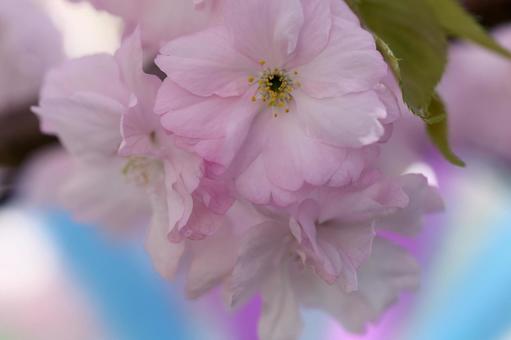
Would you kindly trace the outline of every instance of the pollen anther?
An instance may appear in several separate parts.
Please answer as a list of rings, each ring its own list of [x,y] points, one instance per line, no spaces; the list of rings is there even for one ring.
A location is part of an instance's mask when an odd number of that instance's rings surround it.
[[[261,73],[257,82],[258,86],[258,94],[256,98],[260,98],[269,107],[276,108],[289,113],[288,105],[293,98],[292,93],[296,86],[289,74],[286,70],[277,68],[268,68]],[[279,116],[275,112],[274,117]],[[251,101],[255,101],[253,97]]]

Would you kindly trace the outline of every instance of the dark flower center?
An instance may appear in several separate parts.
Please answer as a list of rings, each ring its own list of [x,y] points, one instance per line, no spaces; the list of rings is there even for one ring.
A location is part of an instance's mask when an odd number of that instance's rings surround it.
[[[270,90],[274,92],[280,92],[280,90],[284,81],[281,75],[278,74],[273,76],[269,79],[270,86]]]

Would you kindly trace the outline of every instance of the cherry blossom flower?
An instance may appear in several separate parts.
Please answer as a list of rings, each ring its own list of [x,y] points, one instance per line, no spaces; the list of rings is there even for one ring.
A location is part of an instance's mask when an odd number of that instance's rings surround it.
[[[286,0],[287,1],[225,1],[223,24],[213,26],[201,32],[175,39],[165,46],[156,61],[167,76],[157,98],[156,111],[162,115],[162,125],[180,139],[181,144],[193,150],[206,161],[209,171],[217,175],[228,173],[236,178],[237,189],[245,197],[258,204],[276,203],[284,206],[296,200],[295,194],[308,186],[339,186],[348,184],[358,178],[377,153],[373,145],[385,136],[385,126],[397,116],[386,104],[390,96],[382,82],[387,73],[387,67],[376,48],[372,35],[361,28],[359,22],[343,2]]]
[[[401,291],[417,287],[418,267],[406,252],[384,238],[382,230],[411,236],[420,229],[422,216],[443,208],[437,192],[419,175],[385,177],[377,164],[381,144],[389,139],[403,105],[398,88],[372,38],[342,0],[228,0],[122,1],[90,0],[95,6],[121,16],[129,26],[137,26],[114,55],[100,54],[70,61],[49,73],[36,108],[44,132],[58,136],[75,163],[61,191],[69,208],[82,218],[125,227],[147,225],[146,246],[158,271],[169,280],[184,272],[188,297],[197,298],[216,286],[224,285],[229,306],[236,308],[257,293],[263,296],[263,311],[260,323],[260,336],[265,339],[294,339],[300,334],[300,306],[323,309],[352,331],[359,332],[382,313]],[[168,39],[156,61],[168,77],[163,80],[145,73],[142,41],[153,47]],[[191,17],[190,25],[179,26]],[[166,16],[172,7],[174,16]]]
[[[177,263],[184,246],[170,244],[169,237],[177,242],[186,238],[201,239],[213,233],[219,228],[222,214],[226,212],[232,203],[228,187],[203,177],[202,161],[197,157],[175,146],[172,138],[163,131],[152,109],[160,81],[154,76],[145,74],[142,70],[142,53],[138,30],[125,41],[115,56],[97,55],[71,61],[50,73],[43,90],[40,106],[34,109],[41,119],[43,131],[56,134],[74,157],[77,167],[63,187],[67,207],[71,205],[77,216],[85,220],[99,220],[108,225],[115,226],[140,225],[152,218],[148,239],[148,248],[155,258],[155,265],[169,277],[173,267],[162,262],[159,245],[165,244],[174,255],[169,257]]]
[[[441,207],[438,193],[428,185],[424,177],[417,175],[407,175],[394,182],[377,176],[371,176],[349,190],[322,190],[297,206],[297,211],[288,218],[273,214],[261,215],[258,222],[243,234],[236,263],[228,282],[228,301],[232,308],[242,304],[254,294],[260,292],[263,298],[263,307],[259,331],[262,339],[293,339],[298,337],[301,324],[299,307],[319,308],[330,314],[352,332],[362,332],[368,322],[374,321],[405,290],[415,289],[418,284],[418,266],[410,255],[375,233],[377,229],[392,227],[394,231],[409,233],[403,226],[411,220],[420,218],[424,211],[437,211]]]
[[[111,227],[129,229],[132,224],[137,224],[148,217],[150,210],[149,204],[144,199],[144,191],[125,176],[121,176],[125,161],[116,155],[122,140],[120,132],[122,115],[130,105],[130,92],[122,81],[119,68],[114,57],[104,54],[69,61],[48,73],[42,92],[39,107],[33,109],[40,117],[42,130],[47,133],[58,135],[63,145],[73,157],[73,166],[63,183],[60,192],[64,206],[74,212],[81,221],[98,222]],[[125,213],[118,214],[121,207]]]

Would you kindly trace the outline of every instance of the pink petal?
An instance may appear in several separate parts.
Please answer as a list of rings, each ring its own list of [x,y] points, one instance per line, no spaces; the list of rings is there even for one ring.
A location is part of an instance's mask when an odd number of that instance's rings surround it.
[[[301,93],[297,93],[295,97],[297,110],[297,114],[310,131],[311,136],[326,143],[341,147],[359,147],[377,142],[383,134],[384,130],[380,120],[386,117],[387,113],[385,107],[375,92],[362,92],[343,96],[324,99],[315,99]]]
[[[331,28],[332,28],[332,15],[328,1],[320,0],[302,0],[302,3],[304,15],[304,24],[301,30],[297,46],[291,61],[286,66],[287,69],[291,69],[309,62],[323,51],[329,41]]]
[[[173,279],[179,266],[181,257],[185,250],[185,243],[172,243],[168,240],[169,226],[168,221],[167,198],[163,193],[162,195],[156,195],[152,198],[153,204],[153,216],[151,224],[149,228],[146,243],[146,247],[152,259],[152,261],[155,267],[161,275],[168,279]]]
[[[285,207],[298,200],[298,199],[304,193],[300,192],[290,192],[272,183],[268,178],[264,164],[263,158],[261,155],[249,165],[236,179],[236,187],[239,193],[245,198],[256,204],[274,204],[281,207]]]
[[[381,55],[376,48],[374,39],[370,33],[364,30],[357,24],[337,18],[334,23],[328,44],[322,52],[309,63],[302,66],[297,69],[299,73],[298,79],[302,85],[303,90],[310,95],[317,98],[325,98],[350,93],[369,90],[375,87],[387,73],[387,67]]]
[[[162,83],[156,76],[147,74],[143,72],[144,58],[140,38],[140,29],[137,28],[134,33],[124,39],[120,48],[115,54],[115,59],[120,68],[121,78],[126,87],[134,94],[137,99],[137,103],[141,106],[143,111],[152,114],[154,103],[158,89]]]
[[[182,87],[197,95],[204,96],[217,95],[223,97],[238,96],[243,94],[249,86],[248,77],[256,72],[259,66],[235,50],[232,46],[228,32],[224,28],[214,27],[202,32],[182,37],[172,41],[165,46],[156,60],[157,65],[166,73],[168,77]]]
[[[234,308],[241,304],[249,298],[272,271],[273,261],[277,256],[282,247],[283,240],[288,231],[285,225],[278,225],[272,222],[265,222],[251,227],[243,237],[240,246],[238,258],[235,266],[231,275],[230,282],[228,289],[229,305]]]
[[[339,167],[328,183],[330,187],[341,187],[350,184],[359,180],[365,170],[367,169],[378,159],[379,151],[378,145],[373,145],[357,149],[349,149],[346,156],[343,160],[341,167]]]
[[[122,117],[121,123],[122,143],[119,149],[119,154],[124,157],[132,155],[152,155],[156,156],[158,153],[158,139],[160,136],[158,127],[159,125],[159,118],[151,111],[145,111],[140,107],[137,106],[128,110]]]
[[[357,290],[357,276],[356,269],[366,260],[370,253],[373,239],[375,234],[370,222],[352,225],[331,221],[321,224],[319,219],[321,206],[317,204],[325,204],[320,201],[316,202],[309,199],[300,204],[296,213],[298,224],[302,233],[298,238],[294,227],[296,237],[305,253],[306,262],[312,265],[317,273],[329,284],[334,284],[340,277],[346,291]],[[338,206],[345,202],[328,202]]]
[[[318,199],[321,203],[322,208],[321,213],[320,220],[325,222],[332,220],[341,221],[348,224],[362,222],[387,215],[407,206],[409,202],[409,197],[404,193],[400,184],[385,178],[377,177],[368,184],[361,187],[356,185],[347,188],[333,189],[323,189],[319,191],[320,195]]]
[[[300,0],[283,0],[279,1],[269,0],[227,0],[224,9],[225,23],[231,33],[235,47],[242,53],[256,62],[264,59],[270,67],[281,67],[296,48],[300,31],[304,22],[303,10]]]
[[[370,315],[358,319],[357,323],[361,325],[370,320],[376,320],[388,309],[390,305],[394,304],[401,294],[406,291],[413,291],[417,289],[419,285],[420,275],[420,268],[414,258],[403,249],[381,238],[377,238],[374,243],[372,256],[364,263],[359,272],[359,290],[358,294],[363,298],[371,309]]]
[[[130,182],[122,173],[125,162],[119,159],[106,158],[76,163],[69,178],[65,178],[59,196],[59,202],[64,208],[69,210],[77,220],[88,223],[96,223],[125,233],[132,229],[148,222],[151,210],[145,190]],[[119,211],[125,212],[120,215]]]
[[[278,268],[268,279],[265,283],[262,290],[262,296],[263,304],[258,327],[258,334],[261,339],[289,340],[294,339],[298,339],[303,327],[300,310],[299,300],[292,288],[292,283],[285,268]]]
[[[305,182],[312,185],[317,186],[326,184],[340,167],[344,159],[346,153],[344,149],[323,143],[321,140],[313,138],[307,135],[305,129],[301,127],[294,117],[289,116],[276,119],[279,121],[270,122],[273,126],[273,130],[271,134],[268,138],[266,148],[263,153],[267,175],[270,181],[276,185],[286,190],[295,191],[301,188]],[[287,118],[288,122],[284,122]]]
[[[46,126],[45,132],[57,134],[66,148],[75,155],[84,157],[97,156],[114,156],[121,142],[120,125],[121,116],[125,108],[117,102],[109,98],[90,93],[84,93],[64,99],[47,99],[42,106],[34,109]]]
[[[187,277],[187,293],[190,298],[198,298],[225,279],[234,267],[237,254],[237,240],[228,226],[224,226],[218,233],[199,243],[190,242],[191,247],[192,257]]]
[[[345,1],[330,0],[331,12],[332,10],[333,15],[337,17],[338,18],[350,21],[355,23],[359,23],[359,19],[358,18],[349,7],[346,3]]]
[[[130,98],[130,93],[122,83],[119,68],[112,56],[104,54],[97,54],[99,55],[90,56],[68,61],[64,65],[49,72],[41,93],[41,102],[44,103],[44,100],[52,98],[66,98],[74,94],[83,92],[99,94],[112,99],[124,105],[128,105]]]
[[[251,101],[251,92],[240,98],[223,98],[214,96],[207,98],[192,96],[168,80],[158,95],[157,111],[161,112],[161,108],[167,106],[168,111],[163,114],[161,121],[163,127],[177,136],[187,139],[194,150],[206,160],[227,167],[235,156],[245,139],[249,129],[251,121],[259,109],[259,106]],[[177,100],[169,100],[170,97]]]
[[[420,175],[409,174],[400,177],[402,189],[408,197],[409,203],[391,215],[383,219],[378,221],[378,227],[395,231],[407,235],[414,235],[421,231],[423,216],[426,214],[439,212],[444,209],[444,204],[440,195],[437,189],[428,185],[427,180],[424,176]]]

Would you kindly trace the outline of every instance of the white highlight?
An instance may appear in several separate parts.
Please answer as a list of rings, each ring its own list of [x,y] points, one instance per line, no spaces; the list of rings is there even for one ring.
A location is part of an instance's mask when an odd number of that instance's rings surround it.
[[[39,221],[28,212],[17,209],[12,208],[0,210],[0,301],[22,299],[29,299],[46,290],[57,276],[59,271],[59,263],[55,248],[48,236],[44,234]]]
[[[420,174],[424,175],[427,179],[428,180],[428,184],[435,187],[438,187],[438,178],[434,170],[429,164],[422,162],[418,162],[411,164],[404,172],[404,174]]]
[[[74,3],[64,0],[37,0],[46,8],[49,15],[57,27],[63,34],[64,49],[68,58],[76,58],[91,54],[104,52],[107,53],[112,53],[119,47],[121,38],[121,20],[103,11],[97,11],[87,2]]]

